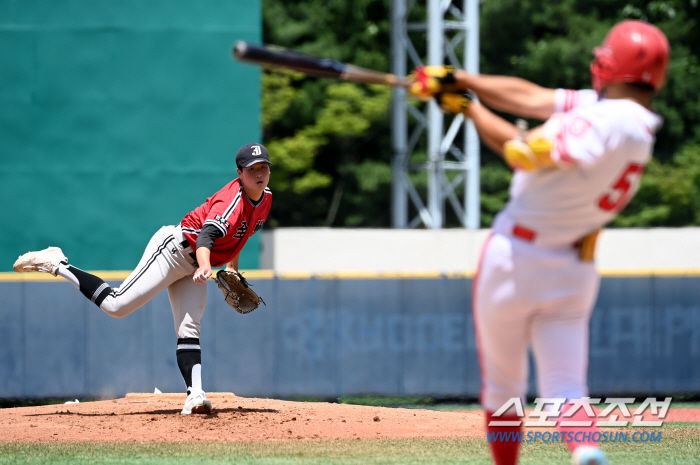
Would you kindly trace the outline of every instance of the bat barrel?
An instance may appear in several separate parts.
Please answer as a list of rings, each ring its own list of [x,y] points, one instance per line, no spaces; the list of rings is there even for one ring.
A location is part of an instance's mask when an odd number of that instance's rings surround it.
[[[244,41],[238,41],[233,47],[233,55],[238,60],[290,69],[304,73],[310,76],[332,78],[361,83],[374,84],[396,85],[405,87],[408,85],[405,79],[399,78],[392,74],[385,73],[344,63],[330,58],[324,58],[306,54],[296,51],[270,45],[261,46],[250,44]]]
[[[312,76],[323,77],[340,78],[345,69],[345,65],[339,61],[328,58],[322,58],[287,49],[253,45],[243,41],[238,41],[234,47],[233,54],[238,60],[277,66],[299,71]]]

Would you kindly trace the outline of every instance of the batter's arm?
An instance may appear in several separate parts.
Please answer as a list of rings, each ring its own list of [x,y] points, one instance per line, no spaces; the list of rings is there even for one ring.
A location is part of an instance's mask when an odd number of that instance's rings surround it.
[[[513,169],[531,171],[555,166],[551,156],[552,143],[543,135],[543,126],[539,126],[527,133],[524,128],[520,129],[477,102],[471,102],[463,113],[472,119],[483,142],[503,158],[506,163]]]
[[[518,135],[518,129],[511,123],[502,118],[477,101],[472,101],[467,111],[467,116],[473,121],[481,140],[496,153],[503,156],[503,146],[506,141],[516,138]]]
[[[555,90],[543,87],[521,78],[506,76],[475,74],[469,73],[463,70],[455,70],[455,77],[457,85],[461,88],[470,90],[477,94],[482,102],[494,109],[522,117],[537,119],[543,121],[551,117],[555,110]]]

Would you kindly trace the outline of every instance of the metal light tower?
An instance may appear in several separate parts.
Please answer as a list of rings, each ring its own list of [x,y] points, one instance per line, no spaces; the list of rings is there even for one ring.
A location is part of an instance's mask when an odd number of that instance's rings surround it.
[[[405,89],[394,88],[392,105],[393,184],[392,189],[392,223],[394,228],[413,228],[422,226],[436,230],[445,226],[446,204],[450,206],[463,227],[474,229],[479,228],[479,141],[474,125],[460,114],[454,117],[444,115],[433,100],[423,105],[407,98]],[[417,16],[415,0],[392,0],[392,73],[403,77],[417,65],[439,65],[448,64],[474,73],[478,72],[479,47],[478,42],[478,0],[427,0],[425,21],[409,22],[409,18]],[[416,43],[425,43],[425,53],[421,54],[417,49]]]

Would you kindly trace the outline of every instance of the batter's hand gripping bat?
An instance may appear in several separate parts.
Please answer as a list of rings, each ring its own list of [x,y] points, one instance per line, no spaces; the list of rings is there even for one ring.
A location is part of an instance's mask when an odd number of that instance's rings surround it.
[[[381,84],[405,87],[411,86],[407,80],[394,75],[340,62],[333,59],[319,57],[271,45],[255,45],[242,41],[237,41],[233,49],[233,54],[236,60],[286,68],[304,73],[309,76],[333,78],[346,81],[369,84]]]

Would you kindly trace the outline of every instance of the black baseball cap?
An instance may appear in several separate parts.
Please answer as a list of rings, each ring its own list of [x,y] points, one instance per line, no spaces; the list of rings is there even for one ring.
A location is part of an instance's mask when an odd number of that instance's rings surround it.
[[[238,151],[236,157],[236,164],[239,169],[251,166],[257,163],[264,162],[272,165],[269,159],[268,151],[262,144],[256,143],[250,143],[241,147]]]

